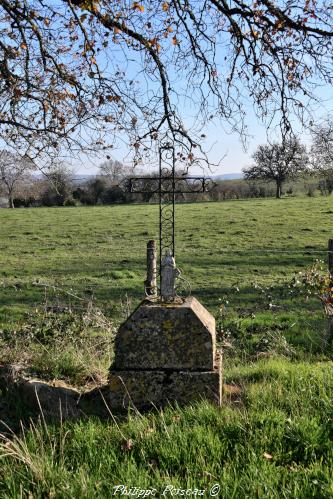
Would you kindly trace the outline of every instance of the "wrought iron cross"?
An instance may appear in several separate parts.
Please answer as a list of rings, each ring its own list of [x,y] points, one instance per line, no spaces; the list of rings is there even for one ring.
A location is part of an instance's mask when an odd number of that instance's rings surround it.
[[[207,178],[203,177],[189,176],[176,176],[176,163],[175,150],[173,146],[168,144],[159,148],[159,175],[156,177],[133,177],[128,179],[128,188],[130,193],[158,194],[159,198],[159,246],[160,280],[161,278],[162,260],[167,254],[175,259],[175,206],[176,194],[195,193],[201,193],[207,191]],[[149,190],[147,187],[148,182]]]

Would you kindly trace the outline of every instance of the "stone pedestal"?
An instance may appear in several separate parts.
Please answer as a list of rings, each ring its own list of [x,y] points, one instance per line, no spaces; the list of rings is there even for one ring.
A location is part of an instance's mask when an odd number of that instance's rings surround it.
[[[174,402],[184,404],[203,399],[213,401],[219,405],[221,401],[221,360],[216,352],[215,319],[193,296],[181,302],[163,303],[144,300],[120,328],[115,339],[115,360],[110,369],[108,385],[103,388],[103,396],[109,407],[122,409],[131,406],[142,408],[153,405],[160,406]]]

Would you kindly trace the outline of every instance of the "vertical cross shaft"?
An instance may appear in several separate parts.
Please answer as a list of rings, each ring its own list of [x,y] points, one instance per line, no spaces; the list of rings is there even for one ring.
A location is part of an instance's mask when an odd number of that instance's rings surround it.
[[[159,149],[159,236],[160,242],[159,246],[160,252],[160,269],[161,267],[162,259],[168,251],[174,258],[175,254],[175,193],[176,189],[175,180],[175,151],[173,147],[168,145]]]
[[[176,162],[174,145],[167,144],[159,148],[159,175],[154,177],[134,177],[128,179],[128,190],[132,193],[143,193],[158,194],[159,204],[159,267],[160,281],[162,280],[162,261],[168,262],[166,267],[169,267],[169,275],[177,276],[177,270],[174,263],[175,251],[175,201],[177,193],[183,194],[188,193],[201,193],[206,191],[207,183],[207,179],[204,177],[176,176],[175,166]],[[160,282],[160,291],[162,286]],[[151,185],[148,189],[147,185]]]

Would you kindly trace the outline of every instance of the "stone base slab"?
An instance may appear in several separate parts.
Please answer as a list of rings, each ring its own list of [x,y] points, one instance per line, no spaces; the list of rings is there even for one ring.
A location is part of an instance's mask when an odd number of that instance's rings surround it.
[[[154,406],[161,407],[169,403],[176,403],[183,405],[204,399],[221,405],[221,392],[222,382],[220,368],[212,371],[120,371],[110,371],[108,385],[84,395],[80,401],[82,411],[96,413],[96,407],[102,407],[101,398],[104,404],[103,414],[107,415],[108,410],[126,410],[130,408],[145,409]]]
[[[0,366],[0,389],[6,393],[10,390],[27,410],[26,416],[39,415],[42,409],[46,421],[74,419],[92,415],[103,418],[110,418],[113,412],[120,412],[131,408],[144,409],[154,407],[162,407],[170,403],[176,403],[184,405],[200,400],[205,399],[220,405],[221,401],[221,387],[222,383],[220,361],[213,371],[114,371],[110,372],[108,384],[83,393],[65,384],[53,384],[40,380],[29,379],[21,371],[17,371],[10,366]]]
[[[119,371],[116,373],[110,373],[109,377],[108,384],[102,387],[85,394],[81,397],[80,404],[81,409],[88,414],[96,414],[96,410],[101,417],[107,417],[113,410],[117,411],[121,411],[131,407],[144,408],[153,405],[160,406],[162,398],[162,389],[164,376],[164,372],[155,372],[145,371],[141,372],[131,371]]]
[[[170,377],[166,379],[163,388],[163,400],[171,403],[175,402],[180,405],[184,405],[191,402],[203,400],[207,400],[221,406],[222,386],[221,377],[219,371],[209,371],[207,372],[173,372]]]

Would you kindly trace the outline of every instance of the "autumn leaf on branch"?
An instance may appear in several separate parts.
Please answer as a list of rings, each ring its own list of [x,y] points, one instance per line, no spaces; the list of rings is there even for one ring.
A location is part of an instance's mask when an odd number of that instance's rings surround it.
[[[138,2],[134,2],[132,5],[132,9],[135,10],[139,11],[140,12],[144,12],[145,9],[143,5]]]

